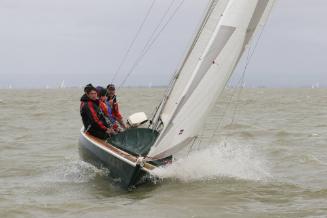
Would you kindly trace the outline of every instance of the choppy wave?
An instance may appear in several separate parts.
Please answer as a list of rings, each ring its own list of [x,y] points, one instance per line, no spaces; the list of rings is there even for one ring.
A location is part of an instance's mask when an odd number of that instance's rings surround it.
[[[31,115],[34,117],[40,117],[45,116],[51,114],[49,112],[43,111],[38,111],[36,112],[35,112]]]
[[[245,216],[265,216],[268,211],[271,216],[284,217],[291,214],[295,217],[311,216],[316,217],[325,217],[327,201],[326,171],[327,161],[326,133],[327,103],[326,99],[327,89],[244,89],[236,110],[224,113],[224,109],[228,107],[229,101],[218,101],[216,107],[203,129],[203,141],[214,141],[228,136],[228,142],[209,146],[205,149],[192,152],[186,157],[177,159],[172,165],[155,171],[157,175],[169,183],[162,186],[144,186],[132,193],[123,193],[106,178],[109,171],[98,169],[82,161],[78,161],[77,142],[81,121],[79,113],[79,99],[83,91],[79,89],[67,90],[0,90],[0,104],[1,108],[0,129],[1,170],[0,181],[1,204],[0,217],[14,217],[26,215],[31,217],[64,216],[76,217],[105,216],[149,216],[149,207],[151,214],[176,217],[189,217],[193,215],[201,217],[215,216],[226,216],[226,214],[241,214]],[[123,115],[127,116],[141,109],[148,114],[153,113],[153,105],[158,105],[165,89],[122,89],[118,92]],[[222,121],[217,132],[217,123]],[[227,124],[233,119],[232,125]],[[241,99],[248,99],[253,101],[245,101]],[[169,207],[169,214],[165,213]]]
[[[185,182],[189,182],[203,180],[208,180],[227,177],[232,178],[250,180],[265,180],[271,177],[268,169],[268,165],[262,156],[255,150],[253,146],[247,145],[242,145],[235,143],[231,143],[225,141],[218,145],[211,145],[207,148],[203,150],[191,152],[187,157],[177,160],[171,165],[156,169],[154,174],[162,178],[173,178]]]

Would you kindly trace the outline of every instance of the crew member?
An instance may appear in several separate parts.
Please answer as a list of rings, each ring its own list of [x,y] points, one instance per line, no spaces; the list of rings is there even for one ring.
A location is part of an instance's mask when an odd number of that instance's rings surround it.
[[[83,95],[81,99],[81,105],[80,112],[86,132],[90,133],[92,135],[102,139],[107,139],[110,134],[114,134],[115,132],[110,124],[106,120],[104,115],[101,109],[100,108],[100,103],[98,99],[97,98],[97,92],[95,87],[91,86],[87,86],[86,85],[85,90],[86,95]]]
[[[107,102],[106,102],[108,107],[111,107],[108,109],[111,109],[111,112],[114,118],[120,125],[123,129],[126,129],[126,126],[123,120],[123,118],[119,110],[119,108],[115,91],[115,87],[114,84],[109,84],[107,87]]]

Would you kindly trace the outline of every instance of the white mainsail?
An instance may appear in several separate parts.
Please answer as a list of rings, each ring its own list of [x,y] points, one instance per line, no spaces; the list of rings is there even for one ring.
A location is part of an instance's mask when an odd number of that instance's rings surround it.
[[[246,45],[250,42],[257,28],[265,22],[273,5],[274,0],[213,0],[208,10],[201,27],[187,56],[181,68],[178,72],[173,80],[173,84],[169,91],[169,95],[161,105],[157,116],[155,116],[154,127],[158,127],[159,121],[163,127],[156,142],[149,152],[148,156],[154,158],[162,158],[170,155],[192,142],[203,126],[206,117],[224,88],[245,49]]]

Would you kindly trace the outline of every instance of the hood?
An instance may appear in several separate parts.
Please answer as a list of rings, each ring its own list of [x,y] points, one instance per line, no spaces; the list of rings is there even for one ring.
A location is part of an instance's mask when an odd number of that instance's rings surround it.
[[[88,96],[85,94],[81,97],[80,101],[85,102],[89,100]]]
[[[99,104],[99,100],[98,99],[94,100],[92,100],[85,94],[81,97],[80,101],[82,102],[93,101],[94,102],[98,105]]]

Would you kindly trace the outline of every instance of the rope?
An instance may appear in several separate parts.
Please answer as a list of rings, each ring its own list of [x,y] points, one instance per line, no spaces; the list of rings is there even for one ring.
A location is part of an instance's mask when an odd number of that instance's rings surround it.
[[[142,22],[138,28],[138,29],[134,37],[125,53],[112,78],[111,83],[113,83],[116,77],[120,71],[122,67],[125,63],[130,52],[143,28],[156,2],[156,0],[152,0],[152,2],[145,16],[142,21]]]
[[[242,73],[241,82],[242,82],[241,87],[239,90],[238,95],[236,99],[237,99],[237,103],[233,113],[231,125],[234,124],[234,120],[235,121],[238,108],[239,108],[240,102],[238,101],[241,95],[244,88],[243,84],[244,84],[246,72],[251,61],[252,57],[253,56],[258,45],[260,40],[261,40],[262,36],[266,26],[266,23],[264,23],[264,24],[261,31],[260,32],[258,38],[255,43],[252,51],[251,53],[251,48],[250,46],[249,51],[247,59],[246,64]]]
[[[119,88],[123,86],[124,85],[126,81],[133,72],[140,62],[144,57],[159,37],[162,32],[167,26],[174,17],[184,2],[186,0],[182,0],[176,8],[172,14],[169,18],[164,25],[156,35],[153,40],[150,39],[148,40],[152,42],[148,44],[150,45],[145,49],[142,50],[144,50],[142,53],[136,60],[129,71],[128,70],[128,74],[125,77],[122,82],[119,86]]]
[[[195,136],[192,141],[192,143],[189,148],[187,154],[188,157],[189,155],[193,149],[193,147],[198,138],[198,136]]]

